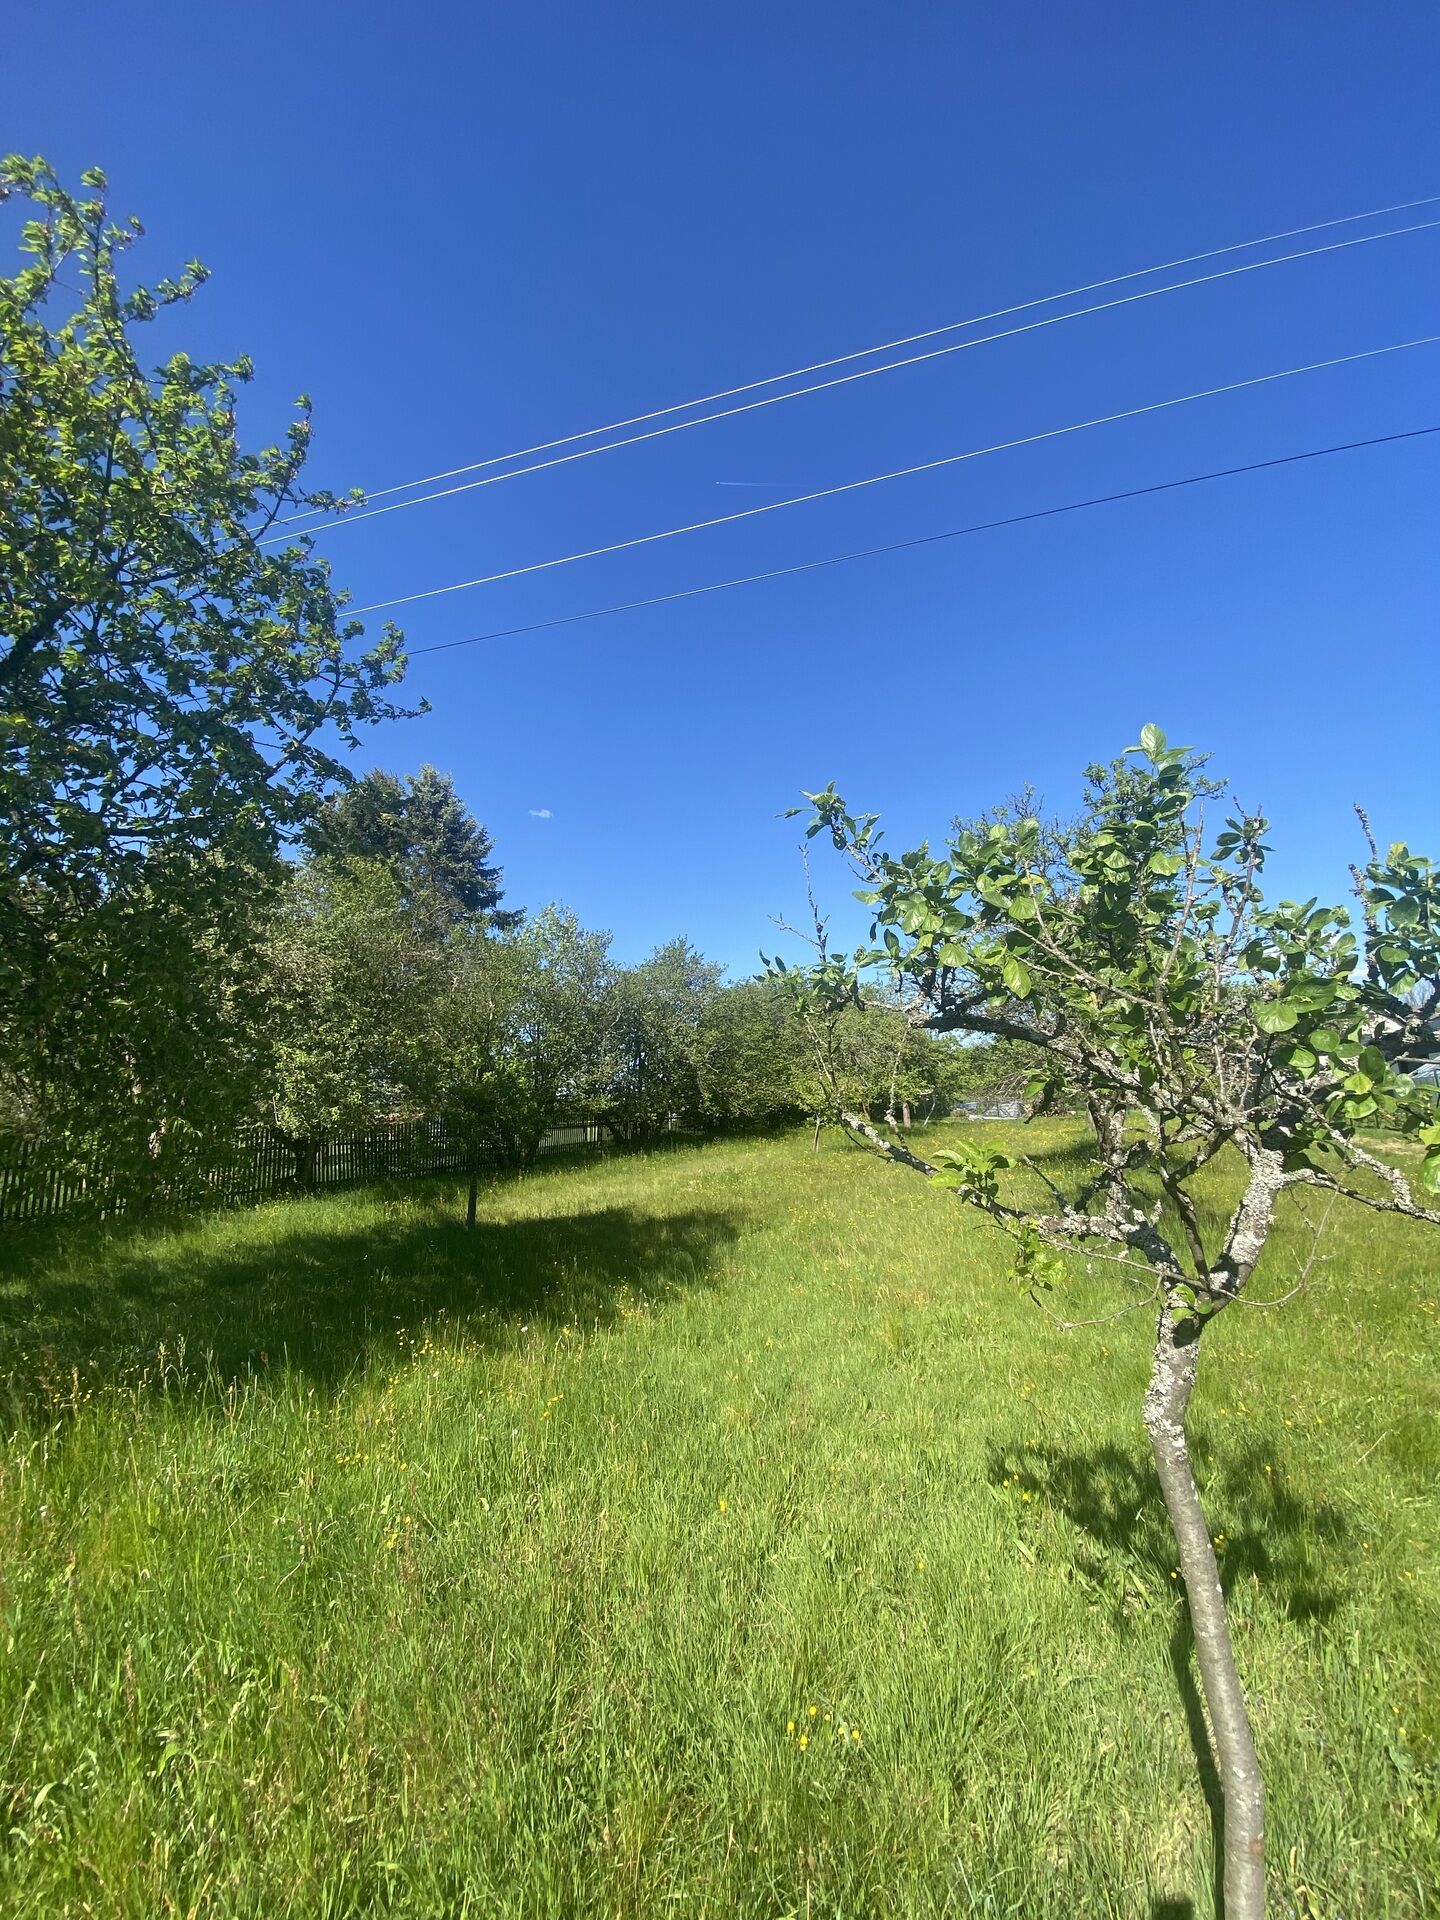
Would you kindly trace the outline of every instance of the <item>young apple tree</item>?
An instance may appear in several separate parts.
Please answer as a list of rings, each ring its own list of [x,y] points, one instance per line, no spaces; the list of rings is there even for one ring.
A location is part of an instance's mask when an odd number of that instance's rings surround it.
[[[1203,827],[1197,759],[1152,725],[1091,791],[1081,819],[1058,840],[1034,818],[1003,817],[956,831],[943,853],[883,850],[876,815],[852,815],[833,787],[810,796],[809,834],[827,833],[862,882],[858,897],[874,909],[873,946],[845,958],[831,952],[817,923],[817,959],[795,978],[824,1074],[839,1013],[856,1002],[868,970],[884,969],[911,1022],[932,1032],[982,1035],[1035,1048],[1041,1064],[1036,1094],[1061,1083],[1083,1097],[1093,1128],[1093,1169],[1080,1191],[1065,1191],[1035,1162],[977,1143],[923,1158],[849,1106],[832,1074],[832,1112],[857,1142],[952,1191],[1011,1238],[1018,1277],[1036,1295],[1064,1279],[1067,1254],[1111,1262],[1157,1309],[1153,1361],[1143,1412],[1183,1576],[1224,1798],[1224,1892],[1227,1920],[1255,1920],[1264,1900],[1264,1791],[1210,1533],[1192,1473],[1185,1422],[1206,1329],[1245,1294],[1287,1188],[1311,1187],[1358,1205],[1440,1225],[1440,1209],[1416,1197],[1405,1175],[1361,1138],[1374,1130],[1419,1141],[1418,1188],[1440,1192],[1440,1122],[1435,1093],[1412,1076],[1440,1050],[1440,870],[1399,844],[1380,854],[1362,814],[1369,862],[1353,869],[1360,928],[1343,907],[1262,899],[1266,821],[1239,808],[1212,840]],[[1223,1233],[1206,1233],[1194,1191],[1197,1174],[1223,1154],[1237,1193]]]

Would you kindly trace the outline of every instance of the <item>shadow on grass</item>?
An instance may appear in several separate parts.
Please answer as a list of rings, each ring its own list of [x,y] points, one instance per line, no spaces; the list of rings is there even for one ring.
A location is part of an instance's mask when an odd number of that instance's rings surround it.
[[[1118,1629],[1127,1625],[1136,1604],[1153,1605],[1146,1597],[1165,1590],[1176,1568],[1176,1553],[1165,1508],[1149,1460],[1112,1445],[1070,1451],[1025,1443],[991,1449],[987,1471],[993,1484],[1015,1484],[1035,1500],[1058,1509],[1078,1532],[1074,1565],[1097,1589],[1116,1596],[1113,1616]],[[1219,1463],[1200,1490],[1218,1541],[1222,1583],[1229,1595],[1242,1581],[1254,1581],[1297,1622],[1329,1620],[1339,1603],[1339,1589],[1323,1577],[1315,1551],[1343,1543],[1348,1530],[1340,1511],[1327,1504],[1298,1499],[1263,1457],[1264,1449],[1252,1441],[1237,1450],[1212,1441],[1198,1425],[1191,1442],[1195,1456]],[[1181,1610],[1170,1633],[1167,1650],[1185,1716],[1200,1783],[1211,1818],[1217,1920],[1223,1920],[1222,1879],[1224,1812],[1220,1781],[1193,1664],[1193,1635],[1188,1614]],[[1195,1907],[1187,1898],[1164,1897],[1154,1904],[1150,1920],[1194,1920]]]
[[[32,1383],[53,1383],[76,1367],[85,1383],[133,1377],[165,1348],[172,1357],[182,1341],[190,1364],[228,1377],[285,1363],[320,1383],[335,1383],[374,1353],[394,1350],[440,1320],[452,1333],[491,1344],[536,1321],[585,1331],[612,1323],[627,1303],[655,1305],[686,1288],[707,1285],[744,1222],[721,1208],[659,1214],[620,1206],[464,1226],[455,1215],[454,1189],[411,1187],[357,1196],[364,1218],[348,1220],[341,1203],[317,1225],[316,1205],[278,1205],[226,1217],[234,1232],[205,1227],[77,1231],[6,1249],[8,1271],[0,1276],[0,1374],[12,1399],[27,1400]]]
[[[1192,1451],[1198,1460],[1217,1463],[1205,1473],[1200,1492],[1219,1541],[1222,1582],[1228,1592],[1251,1577],[1298,1622],[1330,1620],[1338,1604],[1341,1591],[1324,1576],[1322,1551],[1345,1540],[1348,1526],[1338,1508],[1292,1495],[1283,1474],[1264,1459],[1266,1448],[1254,1440],[1231,1447],[1198,1425],[1192,1434]],[[1022,1444],[991,1449],[988,1475],[995,1484],[1009,1478],[1035,1498],[1060,1509],[1083,1536],[1075,1557],[1080,1571],[1102,1589],[1115,1587],[1117,1556],[1155,1590],[1176,1569],[1176,1554],[1165,1509],[1148,1459],[1113,1445],[1075,1451]]]

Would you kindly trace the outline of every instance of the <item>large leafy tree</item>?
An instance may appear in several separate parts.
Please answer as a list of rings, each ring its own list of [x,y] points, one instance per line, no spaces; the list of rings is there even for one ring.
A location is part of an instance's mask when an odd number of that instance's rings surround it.
[[[12,156],[0,164],[0,199],[23,207],[19,269],[0,283],[0,1030],[10,1074],[29,1085],[52,1125],[70,1129],[149,1102],[149,1135],[169,1124],[160,1089],[125,1039],[135,1005],[179,1025],[189,1017],[199,949],[236,951],[254,931],[243,903],[274,882],[278,854],[343,770],[338,757],[364,723],[395,713],[388,692],[403,670],[399,633],[389,627],[369,650],[307,539],[264,541],[286,515],[337,504],[301,485],[311,426],[306,401],[282,443],[249,453],[240,444],[236,405],[250,362],[199,363],[174,350],[156,367],[145,359],[145,329],[164,334],[207,277],[198,262],[148,287],[127,274],[127,253],[142,229],[110,220],[100,172],[72,193],[43,161]],[[232,1048],[205,1067],[211,1086],[241,1057]],[[67,1026],[86,1036],[66,1052]]]
[[[521,1159],[523,1150],[516,1119],[531,1106],[516,1060],[529,954],[515,939],[493,936],[472,920],[460,922],[450,930],[441,958],[441,985],[425,1050],[423,1088],[426,1105],[444,1119],[448,1138],[460,1146],[467,1178],[466,1227],[476,1226],[480,1172],[492,1161]]]
[[[704,1000],[694,1038],[696,1117],[703,1127],[720,1130],[770,1126],[828,1114],[842,1089],[845,1103],[873,1118],[892,1112],[899,1118],[908,1102],[921,1118],[930,1118],[949,1103],[956,1051],[908,1025],[902,1011],[874,993],[841,1011],[829,1027],[825,1076],[819,1075],[808,1031],[783,980],[764,976],[725,986]]]
[[[483,1159],[520,1167],[533,1162],[545,1133],[569,1117],[591,1114],[602,1101],[614,1071],[615,971],[608,954],[610,935],[582,928],[573,913],[552,904],[519,928],[495,937],[470,923],[456,929],[446,946],[445,984],[427,1049],[426,1097],[468,1148],[472,1175],[470,1214],[474,1213],[473,1177]]]
[[[701,1125],[716,1131],[770,1125],[800,1117],[806,1111],[797,1090],[798,1075],[811,1067],[806,1034],[788,994],[776,982],[763,978],[729,984],[703,1008],[696,1040],[697,1085]]]
[[[823,1123],[836,1105],[885,1120],[893,1126],[909,1127],[916,1111],[930,1119],[946,1097],[951,1064],[949,1050],[914,1028],[891,996],[865,986],[854,1003],[838,1010],[828,1027],[824,1067],[816,1059],[803,1025],[792,1037],[789,1082],[795,1107]]]
[[[425,896],[453,921],[482,919],[495,932],[519,926],[523,913],[501,910],[501,870],[493,860],[493,838],[455,792],[452,778],[427,765],[406,779],[377,769],[333,794],[320,811],[307,834],[312,849],[320,856],[380,860],[391,867],[416,899]]]
[[[100,1178],[99,1195],[115,1190],[127,1205],[186,1199],[203,1183],[208,1166],[224,1156],[235,1129],[253,1116],[253,1100],[268,1076],[274,1013],[258,944],[277,895],[272,875],[211,849],[192,852],[178,847],[151,856],[131,884],[110,890],[78,922],[48,943],[49,963],[4,1028],[3,1079],[14,1100],[2,1123],[44,1141],[48,1158]]]
[[[408,898],[393,871],[379,861],[313,862],[294,871],[269,925],[264,960],[264,988],[270,1064],[268,1115],[294,1151],[297,1182],[308,1185],[319,1148],[327,1136],[416,1112],[430,1091],[437,1014],[446,986],[445,957],[428,914]]]
[[[1040,1071],[1043,1058],[1028,1044],[1004,1039],[986,1039],[953,1047],[949,1052],[946,1091],[953,1100],[970,1100],[978,1102],[1021,1100]],[[1057,1094],[1063,1095],[1063,1088],[1056,1088]]]
[[[851,814],[833,788],[811,796],[811,833],[825,833],[851,862],[875,916],[874,945],[847,957],[821,948],[799,987],[833,1105],[855,1140],[951,1190],[1010,1237],[1020,1281],[1038,1296],[1063,1281],[1071,1254],[1108,1267],[1134,1291],[1122,1310],[1153,1304],[1156,1335],[1143,1415],[1178,1552],[1224,1796],[1224,1897],[1228,1920],[1256,1920],[1264,1903],[1264,1792],[1212,1541],[1192,1472],[1186,1422],[1204,1337],[1219,1316],[1244,1301],[1287,1191],[1313,1189],[1352,1205],[1440,1222],[1369,1130],[1416,1139],[1420,1188],[1440,1191],[1440,1129],[1436,1093],[1415,1077],[1436,1054],[1440,996],[1440,871],[1400,844],[1354,868],[1359,930],[1345,907],[1263,899],[1266,821],[1239,808],[1217,835],[1206,832],[1192,757],[1149,726],[1119,775],[1094,781],[1085,813],[1059,843],[1032,817],[1001,816],[954,833],[943,852],[885,850],[875,816]],[[976,1035],[1032,1048],[1041,1062],[1037,1095],[1062,1082],[1083,1094],[1093,1123],[1092,1169],[1079,1187],[1062,1187],[1041,1164],[978,1142],[924,1158],[846,1102],[843,1076],[830,1066],[835,1031],[870,968],[882,969],[911,1021],[932,1032]],[[1207,1228],[1194,1183],[1212,1161],[1234,1172],[1233,1208],[1219,1233]]]
[[[607,1092],[606,1117],[622,1139],[639,1141],[663,1132],[671,1116],[694,1119],[702,1107],[700,1047],[707,1011],[718,995],[723,968],[708,962],[690,942],[680,937],[659,947],[644,962],[620,973],[615,983],[613,1041],[616,1071]]]

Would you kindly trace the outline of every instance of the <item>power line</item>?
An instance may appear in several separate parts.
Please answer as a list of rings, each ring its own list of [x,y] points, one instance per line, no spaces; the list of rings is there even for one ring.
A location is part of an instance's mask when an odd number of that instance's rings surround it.
[[[1098,313],[1299,260],[1440,227],[1440,220],[1430,220],[1252,262],[1078,308],[829,379],[585,448],[386,505],[347,512],[296,534],[272,534],[257,544],[267,546],[322,533],[581,460],[890,372]],[[395,487],[381,492],[403,491]]]
[[[1440,333],[1327,359],[1205,389],[951,455],[753,507],[443,586],[395,597],[355,609],[357,616],[527,575],[717,527],[860,490],[900,478],[909,477],[1021,447],[1279,381],[1310,372],[1324,370],[1436,343]]]
[[[730,589],[838,566],[860,559],[904,551],[980,533],[1298,463],[1440,433],[1440,425],[1435,425],[1309,450],[1120,491],[904,540],[875,546],[690,588],[406,650],[409,658],[542,631],[726,591]]]
[[[966,328],[1159,273],[1348,224],[1384,217],[1440,202],[1440,194],[1313,223],[1181,257],[1036,298],[792,369],[786,372],[725,389],[496,456],[379,489],[370,489],[367,498],[374,499],[475,471],[629,427],[773,385]],[[306,512],[289,517],[292,521],[311,517]]]

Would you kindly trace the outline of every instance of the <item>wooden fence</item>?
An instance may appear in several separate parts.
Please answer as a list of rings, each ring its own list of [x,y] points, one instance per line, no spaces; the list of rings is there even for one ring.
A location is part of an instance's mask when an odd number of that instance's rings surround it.
[[[366,1130],[323,1137],[316,1146],[308,1188],[321,1189],[385,1178],[463,1172],[468,1164],[463,1148],[449,1137],[442,1118],[385,1123]],[[114,1176],[102,1169],[78,1170],[47,1163],[43,1148],[22,1139],[0,1137],[0,1225],[34,1222],[81,1210],[93,1215],[116,1216],[126,1209]],[[184,1197],[192,1204],[245,1204],[297,1189],[294,1143],[273,1129],[259,1125],[241,1132],[224,1161],[206,1171]],[[582,1119],[553,1128],[540,1140],[540,1154],[599,1145],[608,1135],[602,1121]]]

